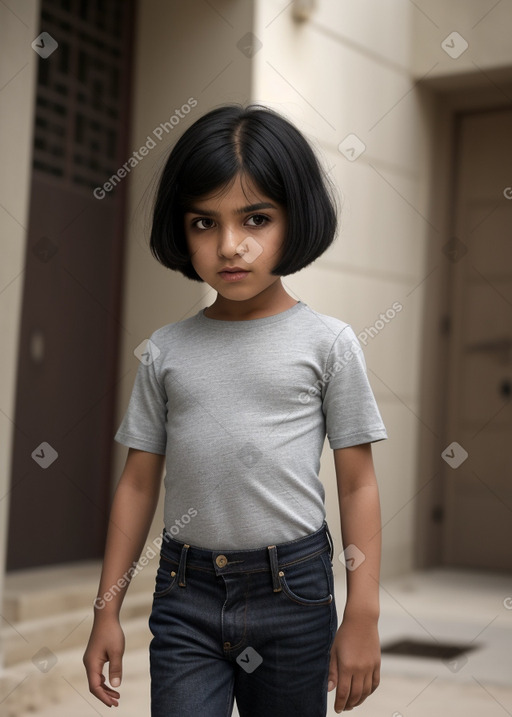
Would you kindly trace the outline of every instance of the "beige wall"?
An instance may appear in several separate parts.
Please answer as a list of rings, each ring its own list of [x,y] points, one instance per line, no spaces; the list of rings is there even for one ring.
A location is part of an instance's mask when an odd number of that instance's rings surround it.
[[[15,427],[13,422],[17,364],[18,337],[21,318],[21,303],[24,275],[24,261],[29,202],[29,189],[36,75],[38,57],[30,45],[38,33],[39,2],[18,1],[13,12],[4,4],[0,4],[0,73],[1,103],[4,110],[0,115],[0,155],[2,159],[0,177],[0,230],[2,250],[0,265],[0,334],[2,338],[2,355],[0,381],[0,602],[2,598],[7,539],[10,478],[13,439]],[[0,669],[3,664],[3,653],[0,645]]]
[[[482,70],[486,71],[510,66],[512,59],[510,36],[512,9],[509,2],[484,2],[478,0],[416,0],[411,5],[411,15],[413,22],[411,37],[412,57],[411,67],[415,76],[420,77],[429,71],[429,77],[438,78]],[[453,32],[457,32],[468,45],[467,49],[455,59],[442,49],[443,41]],[[457,38],[453,48],[449,48],[453,54],[458,54],[455,50],[464,48],[463,42]]]

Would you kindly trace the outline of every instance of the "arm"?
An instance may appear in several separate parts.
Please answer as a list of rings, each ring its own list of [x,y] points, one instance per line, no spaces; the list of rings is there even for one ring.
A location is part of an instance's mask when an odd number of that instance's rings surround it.
[[[380,505],[370,443],[334,450],[334,455],[344,550],[349,549],[346,559],[347,597],[343,618],[332,646],[329,676],[329,691],[337,687],[335,706],[337,712],[360,705],[377,687],[380,680],[380,647],[378,631],[379,607],[379,586],[381,539]],[[350,561],[351,553],[355,559]]]
[[[95,603],[93,628],[83,659],[86,668],[90,692],[108,706],[117,705],[120,694],[106,685],[102,671],[104,663],[109,662],[109,679],[112,685],[114,677],[121,678],[121,663],[124,650],[124,636],[119,621],[120,609],[130,581],[130,569],[139,558],[148,534],[158,501],[164,460],[164,456],[130,448],[124,469],[115,492],[111,509],[104,558],[97,599]],[[125,574],[124,586],[117,593],[117,586],[113,599],[106,602],[103,598]]]

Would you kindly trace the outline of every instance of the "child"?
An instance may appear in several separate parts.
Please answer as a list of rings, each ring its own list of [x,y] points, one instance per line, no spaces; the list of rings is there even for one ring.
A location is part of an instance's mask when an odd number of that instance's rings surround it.
[[[91,692],[107,706],[118,705],[120,693],[106,684],[102,666],[108,661],[110,685],[120,685],[124,639],[118,616],[127,586],[102,600],[141,555],[158,501],[164,459],[166,465],[164,524],[149,626],[153,636],[150,647],[152,717],[228,717],[236,700],[240,717],[320,717],[326,714],[327,692],[336,688],[336,712],[359,706],[379,684],[380,649],[378,637],[380,541],[380,508],[370,444],[388,437],[367,378],[363,355],[352,327],[338,319],[321,314],[285,291],[281,279],[314,262],[332,243],[336,230],[336,207],[326,178],[310,145],[293,124],[265,107],[228,105],[209,111],[183,133],[166,162],[157,191],[150,244],[152,253],[163,265],[214,288],[218,296],[210,306],[187,319],[163,326],[151,335],[145,359],[139,366],[129,405],[115,439],[130,449],[113,502],[93,627],[84,659]],[[347,574],[347,597],[341,626],[337,626],[332,567],[333,545],[325,520],[324,492],[317,474],[326,433],[334,455]]]

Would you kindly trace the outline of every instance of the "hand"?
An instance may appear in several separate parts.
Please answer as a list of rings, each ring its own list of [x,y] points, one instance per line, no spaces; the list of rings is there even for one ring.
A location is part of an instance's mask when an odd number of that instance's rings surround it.
[[[83,662],[86,669],[90,692],[107,706],[117,706],[120,693],[105,684],[105,677],[103,673],[103,665],[109,661],[109,682],[115,686],[120,684],[122,676],[122,658],[125,647],[125,637],[118,619],[110,616],[95,620],[86,650],[83,657]],[[119,681],[116,685],[113,681],[116,677]]]
[[[350,710],[359,705],[378,687],[380,680],[380,645],[377,624],[375,620],[361,618],[349,618],[345,617],[336,634],[331,650],[328,691],[336,688],[335,711],[339,713]]]

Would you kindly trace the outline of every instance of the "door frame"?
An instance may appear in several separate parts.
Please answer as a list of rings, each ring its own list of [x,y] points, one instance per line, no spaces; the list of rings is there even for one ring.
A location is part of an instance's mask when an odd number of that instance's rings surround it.
[[[432,271],[431,277],[424,282],[424,304],[421,331],[421,358],[419,394],[421,419],[434,433],[419,427],[416,476],[417,488],[415,504],[414,565],[416,570],[444,566],[443,541],[443,524],[444,496],[442,452],[450,442],[446,437],[446,406],[448,391],[450,347],[450,329],[449,325],[452,302],[450,290],[450,263],[441,250],[451,237],[455,214],[453,205],[456,177],[456,128],[458,115],[463,112],[487,111],[512,106],[512,67],[496,70],[482,71],[427,80],[418,84],[420,97],[431,111],[429,124],[430,128],[431,164],[429,168],[430,194],[428,217],[431,227],[427,232],[426,274]]]

